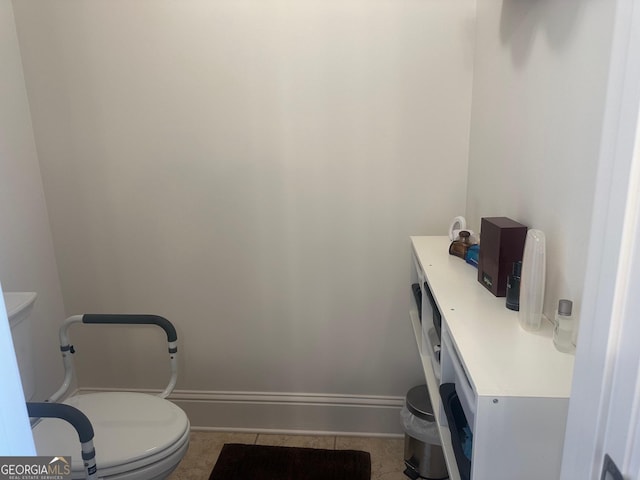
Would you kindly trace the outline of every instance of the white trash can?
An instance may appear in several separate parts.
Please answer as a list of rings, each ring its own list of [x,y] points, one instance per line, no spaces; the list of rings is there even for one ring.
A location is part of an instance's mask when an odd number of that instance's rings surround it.
[[[449,478],[442,449],[437,423],[434,416],[426,385],[419,385],[409,390],[406,397],[406,405],[401,411],[401,418],[405,433],[404,459],[406,468],[404,474],[413,480],[421,478],[431,480],[441,480]]]

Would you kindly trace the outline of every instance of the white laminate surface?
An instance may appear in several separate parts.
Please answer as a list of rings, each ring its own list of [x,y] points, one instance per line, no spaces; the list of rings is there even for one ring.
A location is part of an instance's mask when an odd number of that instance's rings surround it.
[[[575,356],[556,351],[552,341],[552,324],[546,320],[541,330],[533,333],[525,331],[519,325],[517,313],[505,308],[505,298],[495,297],[477,281],[477,270],[459,258],[448,254],[449,237],[421,237],[410,237],[415,254],[424,272],[435,299],[477,395],[502,396],[569,398]]]

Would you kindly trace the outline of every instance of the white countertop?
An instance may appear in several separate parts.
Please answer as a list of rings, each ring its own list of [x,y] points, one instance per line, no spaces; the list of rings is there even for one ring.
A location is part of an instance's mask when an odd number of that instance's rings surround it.
[[[460,258],[448,254],[449,238],[445,236],[437,237],[413,236],[411,240],[416,257],[425,273],[443,318],[448,327],[477,395],[495,396],[542,397],[569,398],[575,356],[555,350],[552,339],[552,323],[544,320],[542,330],[535,332],[527,332],[520,327],[517,313],[505,308],[505,297],[495,297],[477,281],[477,270]]]

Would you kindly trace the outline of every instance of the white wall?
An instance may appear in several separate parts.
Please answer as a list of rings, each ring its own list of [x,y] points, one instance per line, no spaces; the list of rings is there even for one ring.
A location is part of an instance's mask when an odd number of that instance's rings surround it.
[[[7,0],[0,0],[0,223],[0,280],[4,291],[36,291],[38,295],[32,315],[33,321],[33,349],[37,388],[34,399],[43,400],[56,390],[62,380],[62,363],[59,351],[57,328],[65,316],[52,241],[25,86],[11,2]]]
[[[477,5],[476,59],[474,69],[473,100],[469,163],[467,217],[479,228],[481,217],[504,215],[545,232],[547,240],[547,281],[545,313],[552,318],[559,298],[572,298],[579,318],[601,132],[615,5],[613,1],[551,1],[482,0]]]
[[[218,2],[143,0],[115,3],[104,1],[15,2],[16,20],[64,296],[68,312],[156,312],[176,322],[184,355],[178,389],[198,391],[297,392],[402,397],[409,386],[423,380],[408,318],[409,234],[444,234],[451,218],[465,209],[475,4],[472,0],[229,1]],[[94,338],[90,352],[78,342],[81,382],[85,386],[159,387],[167,374],[152,362],[165,362],[159,334],[148,343],[139,332],[82,334],[82,341]]]
[[[638,478],[640,471],[640,450],[636,448],[640,423],[637,416],[639,399],[637,386],[639,367],[637,341],[639,272],[633,262],[637,262],[640,247],[636,241],[639,219],[640,167],[640,10],[635,2],[617,2],[617,4],[603,135],[597,178],[593,218],[586,275],[583,312],[567,426],[561,479],[600,478],[604,453],[609,454],[626,478]]]

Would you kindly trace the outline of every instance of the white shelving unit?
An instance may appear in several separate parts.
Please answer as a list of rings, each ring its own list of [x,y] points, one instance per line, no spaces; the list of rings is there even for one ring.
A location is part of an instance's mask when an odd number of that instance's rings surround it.
[[[423,311],[422,326],[415,307],[410,314],[433,407],[438,423],[445,456],[451,479],[460,479],[449,427],[440,396],[439,387],[441,383],[453,383],[473,435],[471,480],[521,480],[559,477],[560,465],[574,360],[574,356],[558,352],[552,344],[552,325],[547,321],[539,332],[531,333],[520,329],[517,313],[505,308],[505,299],[495,297],[477,282],[477,270],[459,258],[448,254],[449,237],[411,237],[418,282],[427,282],[442,317],[442,344],[440,381],[437,377],[424,334],[431,326]]]
[[[410,313],[411,320],[419,350],[422,364],[426,379],[431,403],[437,416],[441,403],[438,388],[439,382],[435,377],[432,361],[429,355],[424,353],[422,347],[422,339],[421,324],[419,319],[417,310],[411,310]],[[460,480],[453,450],[450,433],[447,426],[438,422],[440,437],[450,480]]]

